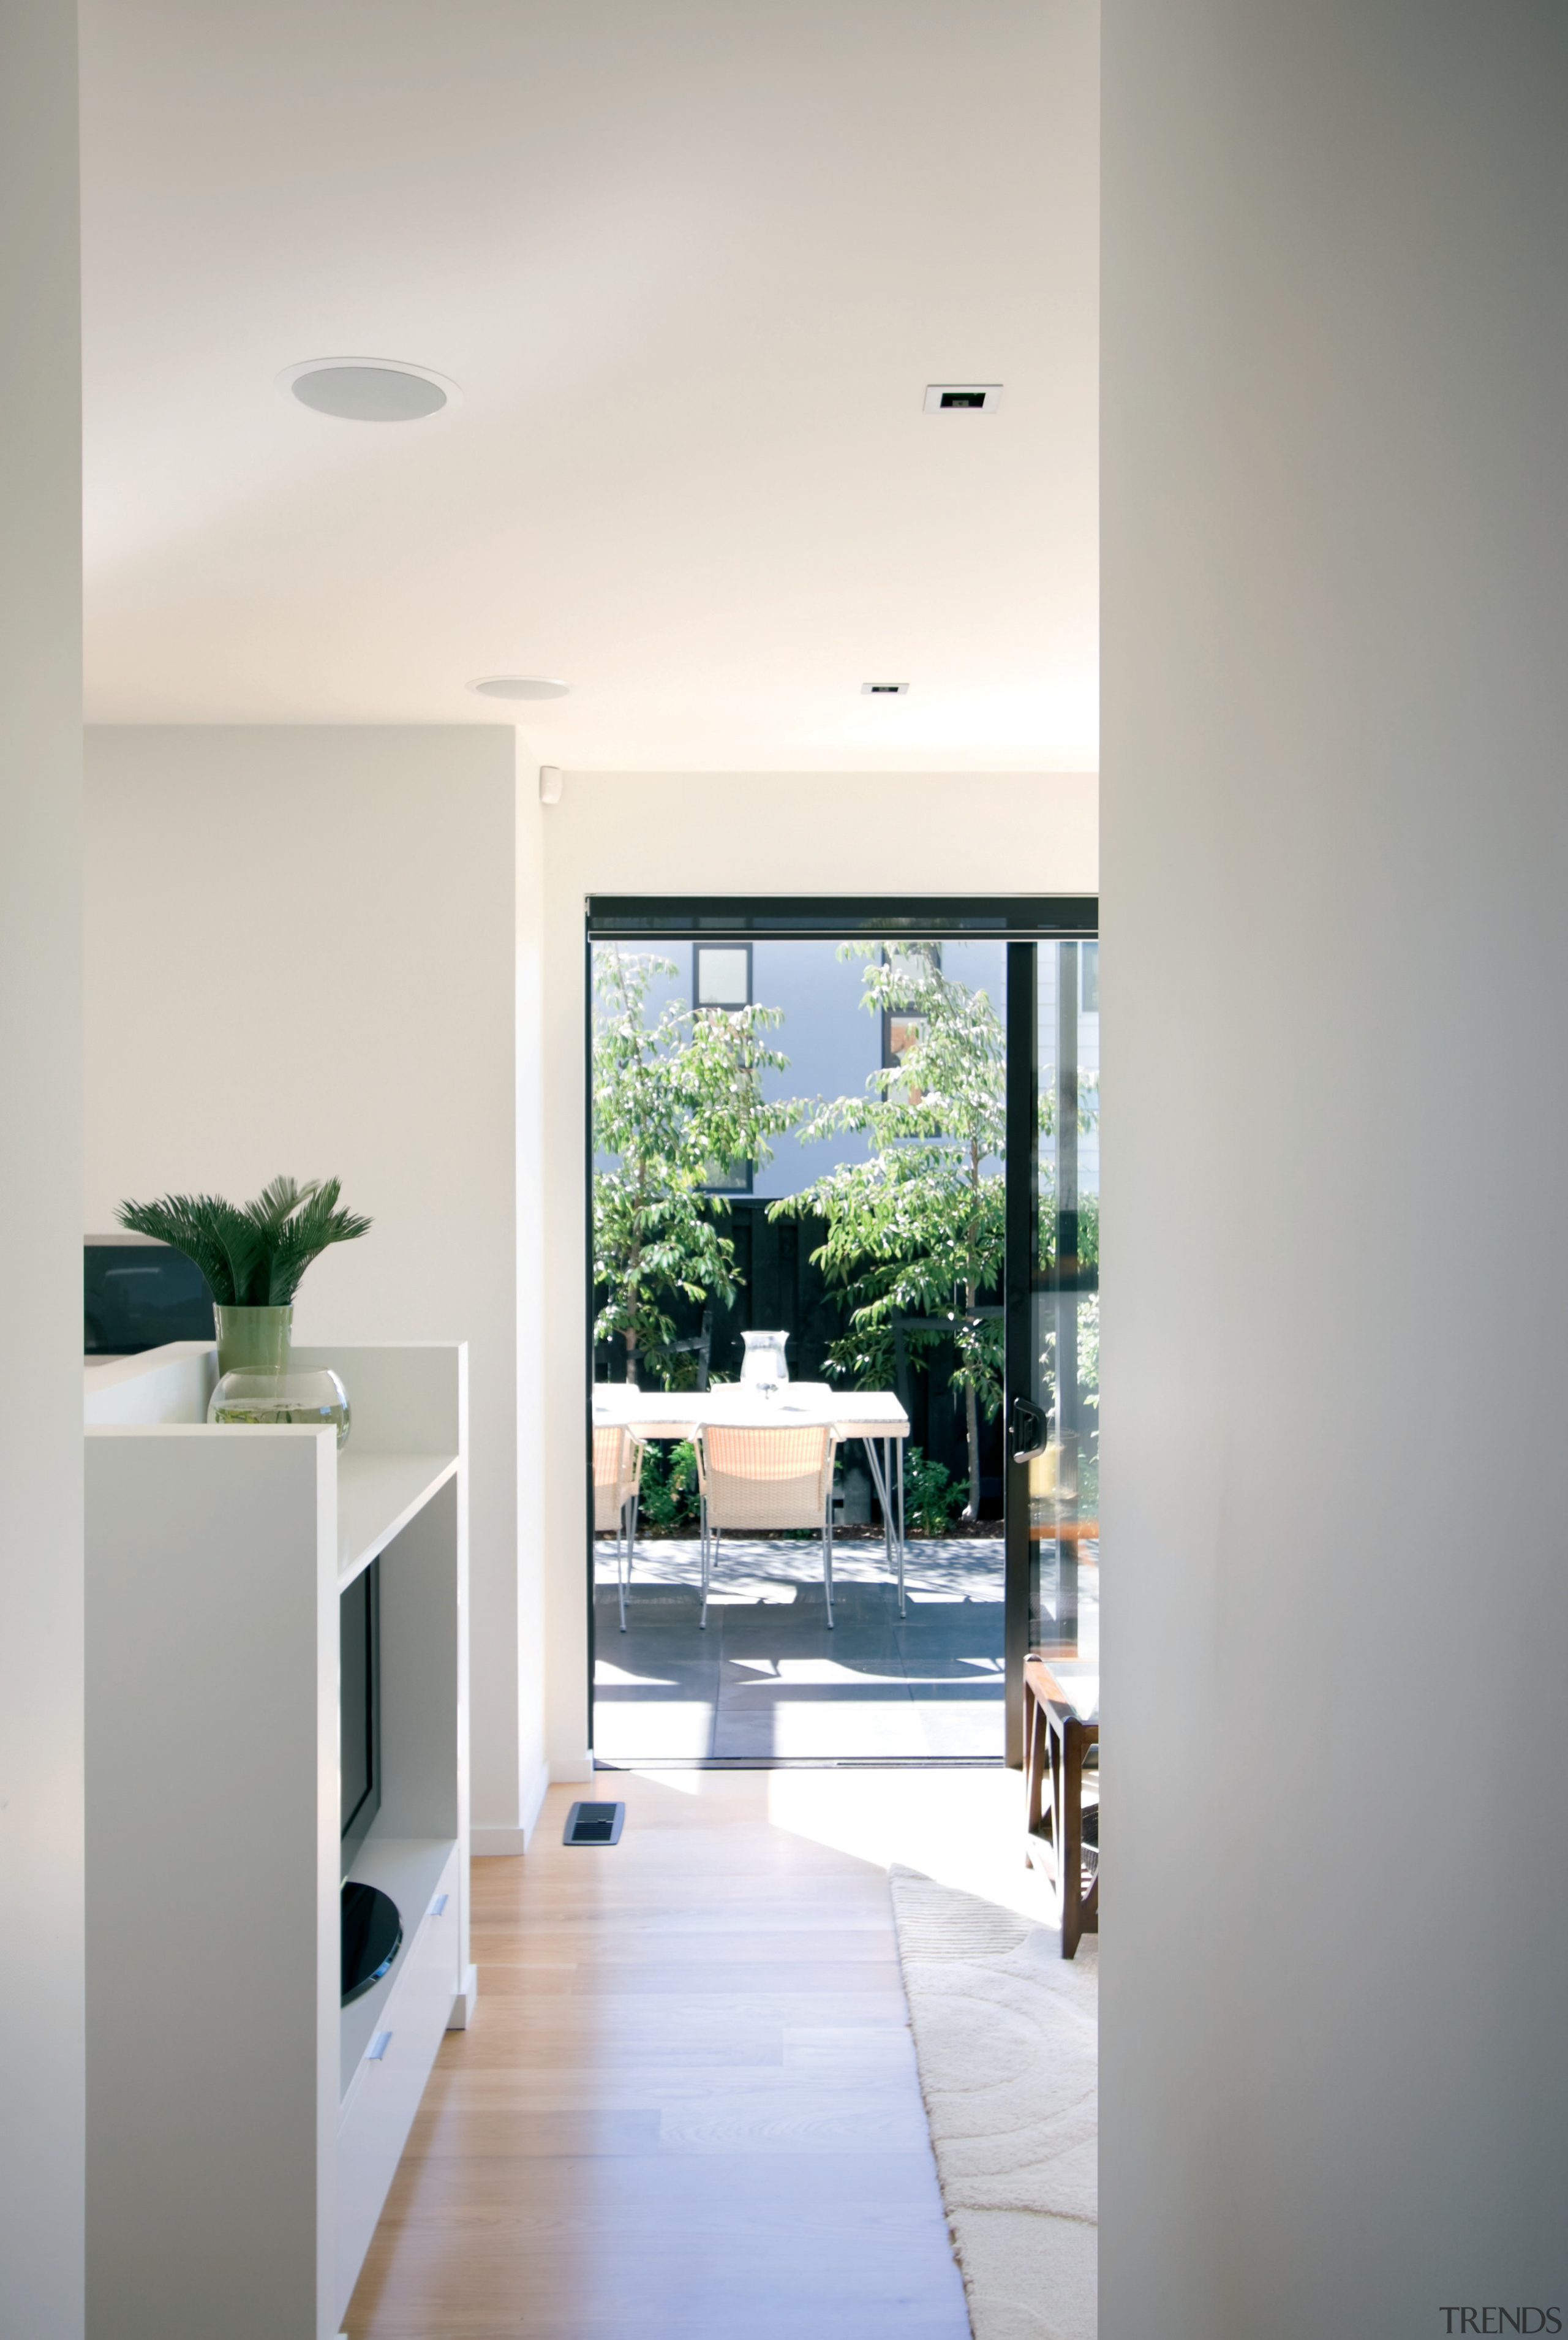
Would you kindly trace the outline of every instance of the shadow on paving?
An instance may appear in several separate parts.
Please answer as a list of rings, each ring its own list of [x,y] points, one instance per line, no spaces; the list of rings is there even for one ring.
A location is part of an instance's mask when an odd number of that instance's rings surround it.
[[[601,1546],[596,1599],[595,1751],[602,1760],[1000,1758],[1003,1743],[1001,1539],[908,1547],[904,1617],[879,1545],[848,1545],[835,1550],[834,1627],[828,1627],[819,1545],[740,1538],[720,1546],[704,1631],[700,1623],[700,1559],[694,1540],[640,1545],[621,1633],[611,1559]]]

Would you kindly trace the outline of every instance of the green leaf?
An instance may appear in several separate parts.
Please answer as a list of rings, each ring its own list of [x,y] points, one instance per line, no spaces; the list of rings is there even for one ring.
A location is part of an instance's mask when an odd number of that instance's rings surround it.
[[[280,1175],[253,1202],[241,1208],[213,1195],[169,1195],[149,1204],[127,1202],[119,1206],[119,1224],[182,1252],[198,1266],[219,1305],[281,1305],[292,1303],[305,1268],[332,1243],[354,1239],[368,1231],[370,1219],[337,1208],[340,1183],[335,1179],[300,1185]]]
[[[923,1329],[899,1324],[908,1348],[917,1351],[950,1337],[956,1354],[948,1386],[976,1396],[978,1411],[993,1417],[1002,1402],[1001,1321],[977,1315],[982,1294],[998,1287],[1005,1256],[1006,1038],[1003,1025],[984,990],[973,990],[943,972],[934,946],[916,943],[865,967],[862,1004],[873,1016],[894,1010],[908,1017],[916,1036],[898,1064],[872,1072],[864,1095],[820,1104],[800,1132],[804,1142],[841,1131],[863,1132],[872,1142],[868,1159],[839,1166],[803,1191],[769,1205],[769,1216],[821,1217],[827,1236],[811,1256],[850,1308],[850,1330],[830,1351],[830,1363],[865,1385],[888,1386],[897,1321],[915,1317],[938,1321]],[[978,1443],[971,1425],[969,1467],[972,1495],[978,1489]],[[840,954],[868,957],[878,947],[850,944]]]
[[[635,1379],[639,1357],[667,1375],[676,1300],[733,1302],[739,1284],[733,1243],[719,1227],[730,1208],[725,1196],[707,1190],[713,1163],[761,1165],[770,1158],[769,1139],[799,1121],[800,1106],[765,1095],[763,1076],[788,1069],[788,1058],[767,1044],[766,1034],[782,1021],[781,1011],[760,1004],[737,1009],[692,1008],[670,1001],[651,1018],[647,997],[654,979],[673,980],[676,967],[667,960],[608,946],[594,951],[595,1017],[590,1063],[595,1165],[590,1186],[596,1341],[619,1334],[626,1343],[629,1377]]]

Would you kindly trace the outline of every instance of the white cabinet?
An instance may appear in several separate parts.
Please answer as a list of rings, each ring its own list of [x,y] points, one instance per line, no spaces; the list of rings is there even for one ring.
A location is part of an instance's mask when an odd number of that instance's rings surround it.
[[[468,1948],[466,1351],[461,1344],[295,1351],[341,1371],[353,1404],[353,1435],[341,1458],[331,1430],[207,1426],[215,1352],[194,1343],[86,1373],[87,1488],[88,2340],[332,2340],[342,2318],[445,2028],[465,2021],[474,1985]],[[339,1594],[380,1559],[382,1802],[350,1873],[392,1894],[405,1939],[389,1974],[351,2008],[340,2009]]]
[[[460,1985],[457,1851],[453,1848],[427,1897],[425,1866],[395,1843],[379,1852],[372,1840],[353,1872],[392,1894],[404,1918],[405,1941],[386,1983],[344,2013],[357,2018],[345,2057],[338,2147],[338,2295],[340,2308],[346,2307],[451,2015]]]

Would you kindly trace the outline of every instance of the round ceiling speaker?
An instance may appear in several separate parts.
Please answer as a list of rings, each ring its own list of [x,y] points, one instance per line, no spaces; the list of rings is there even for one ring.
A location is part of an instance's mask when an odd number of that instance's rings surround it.
[[[277,387],[314,411],[335,418],[373,422],[412,421],[461,402],[461,391],[455,382],[430,370],[399,362],[361,357],[314,360],[286,369],[277,378]]]
[[[560,679],[508,676],[494,676],[471,680],[468,686],[471,690],[493,699],[510,700],[541,700],[568,696],[571,685]]]

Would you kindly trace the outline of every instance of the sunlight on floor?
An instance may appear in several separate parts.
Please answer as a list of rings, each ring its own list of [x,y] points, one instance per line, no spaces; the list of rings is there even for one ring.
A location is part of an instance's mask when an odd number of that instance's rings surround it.
[[[1046,1878],[1024,1865],[1023,1778],[1011,1770],[887,1770],[769,1771],[746,1775],[755,1793],[765,1794],[769,1820],[780,1829],[887,1869],[896,1862],[1053,1927],[1057,1924],[1055,1892]],[[641,1774],[663,1790],[698,1798],[744,1795],[738,1775],[658,1770]]]

